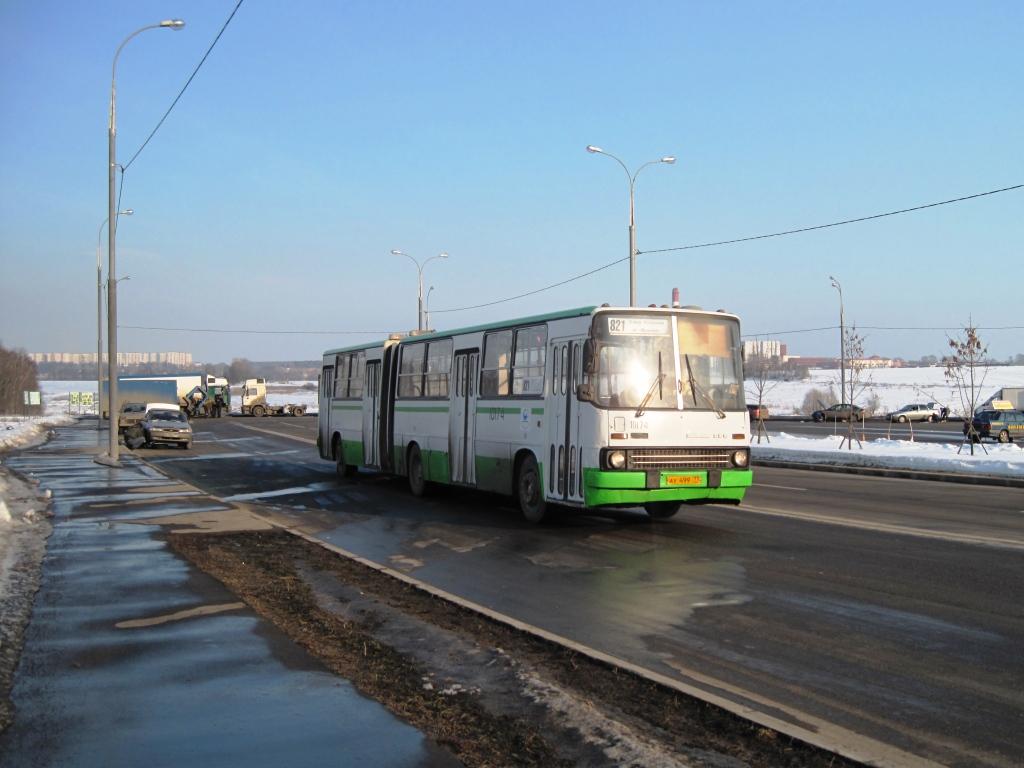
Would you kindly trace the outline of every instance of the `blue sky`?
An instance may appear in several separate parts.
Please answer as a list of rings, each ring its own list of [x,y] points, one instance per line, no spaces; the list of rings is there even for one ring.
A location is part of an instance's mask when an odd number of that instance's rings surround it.
[[[189,350],[200,360],[316,358],[322,350],[379,336],[341,335],[342,331],[402,330],[415,326],[416,269],[392,248],[423,258],[448,251],[424,271],[434,311],[464,307],[539,288],[627,255],[628,186],[620,167],[583,149],[596,143],[634,167],[665,154],[678,156],[677,165],[648,167],[636,182],[638,248],[648,250],[754,235],[886,211],[1024,183],[1024,110],[1021,90],[1024,5],[1017,2],[942,3],[452,2],[246,2],[161,130],[125,174],[122,205],[137,210],[118,230],[119,317],[122,326],[340,332],[331,334],[263,335],[120,330],[121,350]],[[198,0],[71,3],[42,0],[0,3],[0,342],[32,351],[94,350],[96,230],[106,215],[106,128],[111,60],[119,42],[137,27],[165,18],[185,18],[186,29],[146,31],[125,47],[118,66],[118,160],[127,162],[174,98],[235,5],[235,0]],[[1024,189],[873,222],[737,245],[639,257],[640,303],[666,303],[677,285],[685,303],[737,312],[749,334],[835,325],[839,307],[829,274],[842,281],[848,318],[862,326],[959,326],[1021,326],[1021,288],[998,295],[989,289],[1004,277],[1024,286]],[[593,303],[629,301],[626,264],[550,291],[488,308],[432,315],[435,328],[453,327]],[[916,357],[945,351],[943,331],[867,331],[867,353]],[[835,332],[781,335],[795,354],[833,354]],[[1024,351],[1024,330],[982,332],[997,358]]]

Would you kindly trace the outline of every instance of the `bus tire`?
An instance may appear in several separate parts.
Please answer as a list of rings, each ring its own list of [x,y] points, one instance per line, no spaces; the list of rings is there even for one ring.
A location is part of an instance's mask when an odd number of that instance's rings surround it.
[[[526,454],[519,463],[516,472],[516,496],[522,513],[528,522],[539,523],[544,519],[546,511],[546,503],[543,496],[541,478],[536,460],[532,454]]]
[[[426,491],[426,481],[424,476],[422,458],[418,445],[412,444],[408,452],[407,468],[408,480],[410,491],[414,497],[422,497]]]
[[[644,505],[644,509],[652,519],[668,519],[674,516],[679,510],[681,506],[681,502],[671,501],[663,501],[661,502],[649,502]]]
[[[357,473],[358,469],[355,465],[346,465],[340,438],[337,434],[332,443],[332,454],[336,463],[336,471],[338,478],[347,479],[354,477]]]

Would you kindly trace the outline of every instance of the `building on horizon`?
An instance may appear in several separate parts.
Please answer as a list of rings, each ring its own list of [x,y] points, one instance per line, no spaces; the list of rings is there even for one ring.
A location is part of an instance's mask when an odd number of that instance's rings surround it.
[[[746,358],[777,359],[784,362],[787,358],[787,345],[777,340],[765,339],[748,339],[743,342],[743,351]]]
[[[192,353],[188,352],[117,352],[117,364],[121,366],[155,364],[183,366],[190,367],[193,363]],[[96,364],[97,352],[49,352],[39,353],[29,353],[29,357],[36,363]],[[106,363],[110,357],[105,352],[102,356],[102,362]]]

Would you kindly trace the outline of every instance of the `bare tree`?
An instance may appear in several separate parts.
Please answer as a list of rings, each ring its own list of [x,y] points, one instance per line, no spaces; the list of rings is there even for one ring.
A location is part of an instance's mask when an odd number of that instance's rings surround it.
[[[851,450],[855,439],[859,447],[863,448],[861,441],[863,437],[863,421],[861,439],[857,438],[854,431],[854,416],[853,407],[858,399],[864,394],[872,382],[870,375],[865,373],[866,369],[864,362],[864,337],[858,333],[855,324],[846,329],[844,337],[845,356],[849,366],[846,378],[847,391],[841,394],[841,400],[850,406],[847,434],[840,443],[841,449],[844,445]]]
[[[948,337],[949,354],[943,358],[946,378],[953,386],[961,405],[964,422],[964,439],[958,450],[959,455],[965,444],[970,446],[970,455],[974,455],[974,443],[981,444],[981,437],[974,427],[973,418],[980,399],[981,389],[989,371],[989,365],[985,360],[988,346],[983,344],[971,320],[957,337]],[[983,444],[982,449],[987,453]]]
[[[781,379],[776,377],[780,374],[776,359],[762,356],[753,356],[745,366],[745,388],[748,396],[752,399],[756,399],[757,409],[757,423],[756,432],[758,445],[760,444],[762,436],[770,443],[770,438],[764,424],[763,414],[764,408],[764,397],[774,389],[780,383]],[[751,442],[755,439],[752,433]]]
[[[41,412],[41,406],[27,406],[23,394],[28,391],[38,391],[36,364],[23,350],[8,350],[0,344],[0,413],[11,414],[19,413],[24,414]]]

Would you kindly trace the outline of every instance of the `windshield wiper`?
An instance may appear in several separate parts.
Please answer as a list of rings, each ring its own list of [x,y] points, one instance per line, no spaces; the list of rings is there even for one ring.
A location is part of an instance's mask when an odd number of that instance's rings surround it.
[[[644,397],[639,404],[635,413],[635,417],[641,417],[652,396],[656,386],[659,390],[659,400],[663,397],[662,387],[661,386],[665,375],[662,371],[662,354],[659,350],[658,356],[659,366],[659,372],[651,384]]]
[[[691,389],[691,393],[696,393],[700,395],[715,412],[719,419],[725,419],[725,413],[717,405],[711,397],[696,380],[693,374],[689,356],[687,353],[684,357],[686,365],[688,378]],[[696,405],[696,398],[694,397],[694,405]]]

